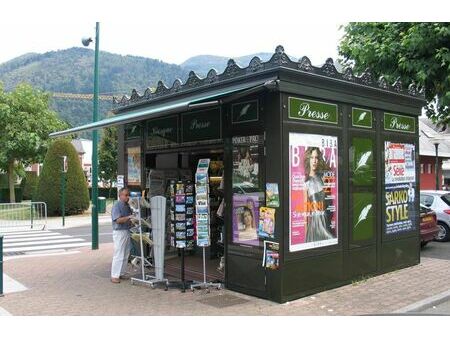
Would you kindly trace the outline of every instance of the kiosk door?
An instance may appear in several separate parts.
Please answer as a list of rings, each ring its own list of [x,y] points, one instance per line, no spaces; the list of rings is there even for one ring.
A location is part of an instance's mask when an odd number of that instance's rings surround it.
[[[264,135],[247,135],[245,136],[233,136],[225,162],[232,164],[228,166],[226,183],[228,187],[227,192],[228,216],[226,221],[227,227],[226,274],[226,284],[228,288],[266,298],[266,284],[265,271],[261,263],[263,252],[263,242],[258,235],[258,227],[260,207],[265,206],[265,187],[263,167],[264,151]]]

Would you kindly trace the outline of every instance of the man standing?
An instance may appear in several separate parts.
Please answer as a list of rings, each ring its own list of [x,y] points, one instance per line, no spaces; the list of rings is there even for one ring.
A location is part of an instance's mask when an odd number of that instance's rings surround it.
[[[131,208],[128,203],[129,199],[129,191],[126,187],[119,190],[119,201],[115,203],[112,209],[112,222],[113,232],[114,252],[111,270],[111,282],[116,283],[120,283],[120,278],[124,279],[127,267],[128,259],[130,252],[130,234],[129,229],[132,225],[131,220],[133,217]]]

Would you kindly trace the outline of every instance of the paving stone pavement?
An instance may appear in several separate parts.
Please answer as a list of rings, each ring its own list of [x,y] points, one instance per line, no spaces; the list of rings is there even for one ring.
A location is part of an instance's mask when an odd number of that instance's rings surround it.
[[[6,274],[26,286],[28,290],[7,295],[0,298],[0,307],[14,315],[346,315],[387,314],[406,306],[449,289],[448,282],[450,278],[450,260],[423,258],[419,265],[365,280],[284,304],[279,304],[226,290],[212,291],[208,294],[203,291],[181,293],[178,289],[163,290],[134,285],[127,281],[115,285],[110,282],[109,275],[112,251],[112,244],[102,244],[99,250],[92,251],[88,248],[80,249],[81,253],[71,255],[28,258],[6,261],[4,268]]]

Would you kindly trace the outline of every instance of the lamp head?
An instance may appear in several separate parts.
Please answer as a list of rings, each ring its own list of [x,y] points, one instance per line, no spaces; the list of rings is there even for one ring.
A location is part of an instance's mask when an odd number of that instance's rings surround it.
[[[83,39],[82,37],[82,42],[83,46],[87,47],[87,45],[88,47],[90,43],[93,42],[93,39],[89,37],[87,38],[88,37],[84,37]]]

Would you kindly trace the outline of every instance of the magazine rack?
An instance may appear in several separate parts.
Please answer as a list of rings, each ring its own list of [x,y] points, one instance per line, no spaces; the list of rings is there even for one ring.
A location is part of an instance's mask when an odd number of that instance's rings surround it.
[[[191,291],[194,292],[196,288],[206,289],[209,294],[210,288],[221,289],[221,283],[217,283],[207,282],[206,273],[206,257],[205,250],[210,244],[210,224],[209,192],[209,186],[208,171],[210,160],[208,159],[200,159],[199,161],[195,178],[196,188],[196,226],[197,246],[202,247],[203,261],[203,282],[199,283],[195,283],[191,285]]]

